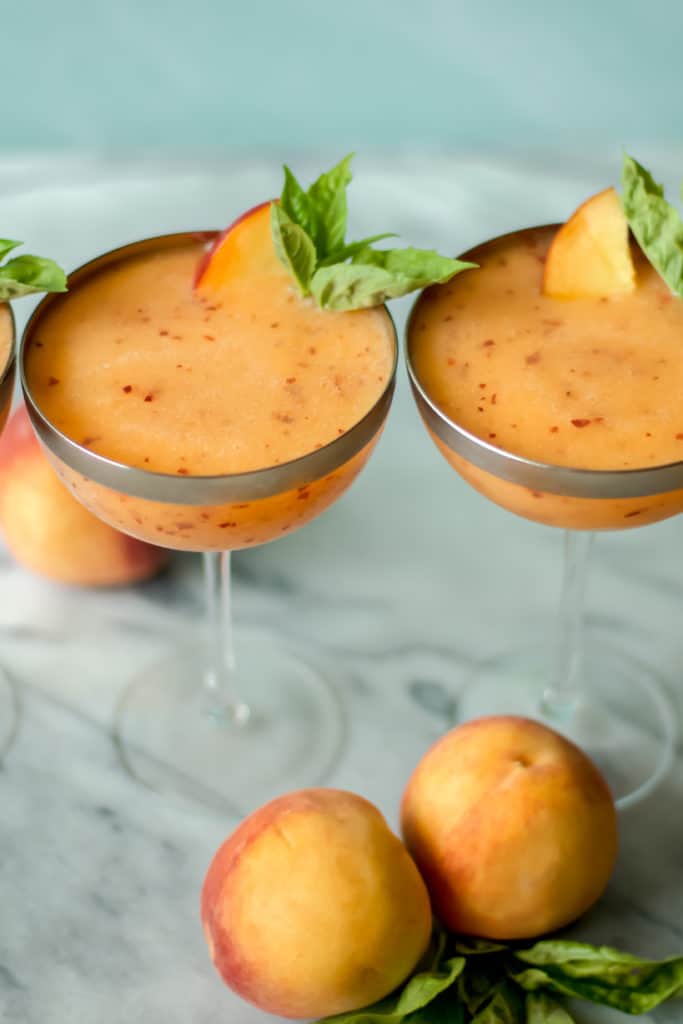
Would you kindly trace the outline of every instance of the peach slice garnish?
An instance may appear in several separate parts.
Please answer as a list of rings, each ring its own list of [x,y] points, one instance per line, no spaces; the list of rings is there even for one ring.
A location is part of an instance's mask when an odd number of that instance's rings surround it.
[[[272,242],[270,220],[270,200],[248,210],[217,236],[199,263],[194,284],[195,290],[201,293],[217,293],[230,281],[247,273],[269,273],[284,269],[278,261]]]
[[[549,297],[566,299],[610,296],[632,292],[635,288],[635,271],[630,250],[628,224],[615,190],[609,188],[587,199],[557,232],[548,251],[543,280],[543,293]]]

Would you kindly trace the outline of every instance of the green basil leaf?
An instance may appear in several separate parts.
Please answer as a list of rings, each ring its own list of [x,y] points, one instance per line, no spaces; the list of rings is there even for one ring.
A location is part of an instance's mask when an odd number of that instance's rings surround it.
[[[346,232],[347,216],[347,208],[346,189],[352,178],[350,166],[354,154],[349,154],[328,172],[322,173],[310,188],[308,193],[311,203],[315,210],[317,222],[313,238],[319,259],[323,259],[343,246]]]
[[[465,1024],[466,1020],[465,1013],[465,1007],[453,997],[453,990],[447,990],[427,1005],[404,1018],[405,1024]]]
[[[503,957],[497,956],[476,957],[472,960],[468,960],[466,967],[457,980],[457,990],[459,999],[467,1008],[470,1014],[474,1015],[482,1008],[500,986],[506,979],[505,961]]]
[[[412,1013],[424,1007],[447,989],[451,987],[465,968],[465,959],[460,956],[444,961],[441,966],[433,970],[415,975],[407,984],[401,993],[397,1005],[397,1011],[405,1015]]]
[[[454,946],[456,952],[464,956],[477,955],[486,955],[501,952],[509,948],[507,945],[483,939],[473,938],[463,938],[457,937]]]
[[[540,942],[529,949],[512,951],[516,960],[529,965],[529,969],[517,972],[513,969],[510,975],[515,982],[528,991],[534,991],[542,988],[612,1007],[633,1014],[646,1013],[666,1000],[683,994],[683,957],[659,961],[647,961],[609,947],[596,947],[581,943],[549,940]]]
[[[473,1016],[471,1024],[524,1024],[525,1014],[522,999],[515,987],[508,982],[504,982],[494,992],[487,1004]]]
[[[373,250],[370,245],[385,238],[394,237],[392,233],[383,233],[350,243],[345,242],[347,215],[346,189],[351,180],[351,153],[329,171],[322,173],[306,192],[289,168],[284,166],[285,179],[279,206],[272,211],[272,236],[278,257],[295,279],[304,295],[312,294],[320,307],[336,311],[346,311],[374,306],[431,284],[445,282],[457,273],[476,265],[440,256],[436,251],[415,249]]]
[[[6,301],[36,292],[66,292],[66,274],[53,260],[29,255],[23,255],[10,260],[0,267],[0,301]]]
[[[346,311],[380,305],[392,296],[393,279],[390,273],[380,268],[350,264],[336,264],[332,266],[318,268],[311,279],[310,285],[311,293],[317,303],[321,308],[337,311]]]
[[[396,1004],[394,998],[389,998],[364,1009],[349,1012],[330,1017],[323,1018],[315,1024],[402,1024],[404,1018],[396,1013]]]
[[[544,992],[528,993],[526,1000],[526,1024],[575,1024],[574,1019],[566,1009]]]
[[[436,971],[445,953],[448,941],[448,935],[443,929],[435,927],[432,936],[429,949],[427,954],[430,966],[430,970]]]
[[[315,242],[318,228],[317,213],[316,208],[309,195],[302,187],[288,166],[283,165],[285,179],[280,201],[280,206],[294,223],[301,227],[311,238]]]
[[[444,283],[463,270],[474,268],[478,265],[443,256],[433,250],[425,250],[409,247],[407,248],[384,250],[363,249],[354,255],[353,263],[380,267],[386,270],[409,291],[435,283]]]
[[[486,1002],[490,996],[490,987],[483,984],[484,979],[471,974],[467,969],[457,980],[457,985],[458,997],[461,1004],[466,1007],[470,1015],[474,1015]]]
[[[465,962],[463,958],[456,957],[446,961],[438,969],[417,973],[395,994],[370,1007],[323,1019],[329,1024],[394,1024],[403,1024],[411,1015],[423,1010],[434,1000],[452,986],[464,968]],[[413,1024],[417,1018],[412,1017]]]
[[[10,252],[14,249],[22,244],[21,242],[13,240],[5,239],[0,239],[0,259],[2,259]]]
[[[630,227],[644,253],[674,294],[683,297],[683,221],[678,211],[664,199],[664,188],[655,182],[651,174],[634,159],[624,153],[622,172],[622,205]]]
[[[294,278],[304,296],[310,294],[310,284],[316,265],[316,250],[310,237],[299,224],[295,224],[278,203],[271,203],[271,232],[276,255]]]
[[[327,266],[336,263],[340,263],[354,256],[375,242],[389,238],[397,237],[396,233],[390,232],[375,235],[355,242],[346,244],[340,249],[335,251],[325,258],[319,261],[319,266]]]
[[[443,283],[458,273],[476,265],[442,256],[433,251],[410,248],[391,250],[373,250],[367,247],[355,254],[351,264],[336,264],[319,268],[315,273],[311,282],[311,292],[320,306],[327,309],[341,311],[377,305],[433,283]]]

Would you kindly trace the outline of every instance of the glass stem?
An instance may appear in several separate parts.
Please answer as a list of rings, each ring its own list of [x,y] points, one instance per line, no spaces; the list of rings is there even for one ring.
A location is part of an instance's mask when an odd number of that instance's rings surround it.
[[[229,552],[207,552],[203,554],[206,597],[208,635],[207,660],[204,673],[205,713],[218,719],[229,718],[238,722],[244,721],[249,714],[245,704],[239,701],[235,689],[235,660],[231,603],[230,556]]]
[[[584,599],[589,555],[591,550],[594,534],[588,531],[566,530],[564,536],[564,563],[552,680],[543,693],[541,707],[546,718],[559,723],[568,721],[575,711],[581,692],[581,675],[583,652]]]

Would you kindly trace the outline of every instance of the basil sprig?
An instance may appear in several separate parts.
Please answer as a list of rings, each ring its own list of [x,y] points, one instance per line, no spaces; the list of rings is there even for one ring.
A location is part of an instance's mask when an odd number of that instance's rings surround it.
[[[683,996],[683,957],[659,961],[645,960],[609,947],[562,940],[542,940],[529,947],[448,936],[442,932],[436,935],[430,960],[425,968],[415,974],[395,993],[371,1007],[324,1019],[335,1024],[575,1024],[574,1018],[558,998],[569,997],[607,1006],[631,1014],[645,1014],[666,1000]]]
[[[358,309],[376,305],[434,283],[443,283],[458,273],[477,265],[442,256],[435,251],[410,248],[381,250],[373,248],[374,243],[395,236],[391,233],[384,233],[346,243],[347,211],[346,189],[351,180],[350,155],[304,190],[288,166],[284,167],[285,180],[280,201],[271,205],[271,225],[274,248],[278,257],[293,277],[302,295],[311,296],[321,308],[338,311]]]
[[[66,292],[66,276],[63,270],[51,259],[29,255],[14,256],[0,266],[0,303],[37,292]],[[0,261],[22,243],[14,240],[0,239]]]
[[[630,227],[644,253],[674,294],[683,298],[683,221],[678,210],[665,199],[663,187],[655,181],[649,171],[628,155],[624,154],[622,173],[622,205]]]

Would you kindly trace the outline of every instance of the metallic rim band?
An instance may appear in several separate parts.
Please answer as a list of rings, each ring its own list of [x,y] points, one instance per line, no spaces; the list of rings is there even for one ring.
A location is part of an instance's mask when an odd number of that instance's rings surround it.
[[[641,469],[609,470],[590,470],[547,464],[524,458],[501,449],[476,436],[447,416],[428,395],[419,380],[411,359],[411,325],[419,300],[419,296],[411,309],[406,328],[406,363],[412,389],[419,411],[430,430],[449,448],[475,466],[503,480],[531,489],[568,497],[598,499],[622,499],[648,497],[668,493],[683,488],[683,461]],[[474,249],[463,255],[462,260],[471,258]],[[554,224],[540,226],[547,228],[559,228]]]
[[[14,379],[14,374],[16,362],[16,324],[12,308],[11,303],[7,303],[11,324],[12,331],[11,336],[10,348],[7,362],[0,371],[0,410],[4,409],[6,401],[11,401]]]
[[[210,505],[265,498],[291,490],[332,473],[361,451],[374,437],[386,418],[393,397],[398,357],[398,343],[395,325],[387,310],[394,346],[392,369],[383,392],[365,416],[344,434],[317,450],[277,466],[236,474],[208,476],[179,476],[134,468],[97,454],[66,436],[41,412],[33,398],[26,376],[26,352],[45,312],[60,296],[48,295],[41,301],[26,326],[19,349],[21,382],[30,418],[41,441],[50,452],[74,471],[99,484],[125,494],[153,501],[185,505]],[[76,283],[113,262],[154,249],[177,246],[201,239],[210,240],[217,232],[180,232],[143,240],[110,251],[80,267],[69,276],[70,283]]]

